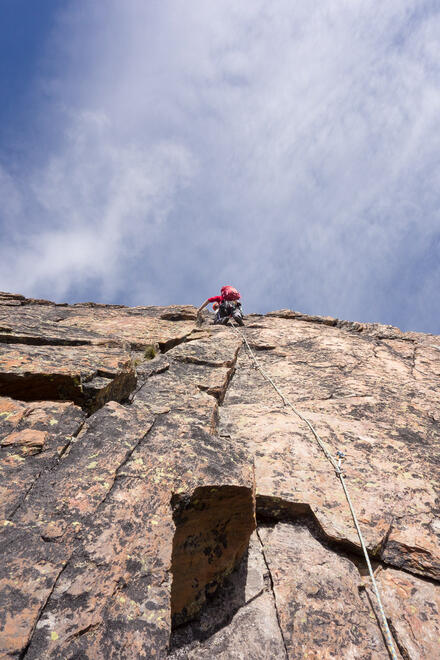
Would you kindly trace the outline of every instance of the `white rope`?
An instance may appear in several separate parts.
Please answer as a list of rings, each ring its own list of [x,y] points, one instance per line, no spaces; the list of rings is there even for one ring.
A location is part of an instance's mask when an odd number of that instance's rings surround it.
[[[393,660],[397,660],[397,656],[389,627],[376,581],[374,575],[367,550],[363,538],[353,505],[350,498],[341,467],[341,463],[344,457],[343,452],[338,452],[338,461],[333,457],[326,447],[316,430],[307,418],[302,415],[286,397],[268,374],[264,370],[255,356],[243,331],[234,326],[230,326],[236,332],[240,334],[245,345],[256,367],[267,381],[271,384],[282,400],[284,405],[288,406],[310,429],[326,457],[332,465],[344,491],[365,558],[381,616],[382,624],[382,629],[390,656]]]

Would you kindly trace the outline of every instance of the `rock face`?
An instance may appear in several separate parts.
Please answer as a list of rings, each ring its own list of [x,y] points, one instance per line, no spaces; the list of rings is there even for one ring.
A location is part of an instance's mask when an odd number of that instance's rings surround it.
[[[212,325],[208,314],[202,327],[196,324],[195,307],[129,307],[88,304],[67,306],[0,293],[0,658],[253,658],[389,658],[377,619],[377,607],[343,491],[330,465],[304,422],[291,412],[253,364],[238,332]],[[440,416],[440,337],[403,332],[388,326],[354,323],[284,311],[246,317],[245,335],[263,369],[316,429],[333,455],[343,450],[346,480],[369,551],[398,654],[403,660],[437,658],[440,640],[440,527],[439,512]]]

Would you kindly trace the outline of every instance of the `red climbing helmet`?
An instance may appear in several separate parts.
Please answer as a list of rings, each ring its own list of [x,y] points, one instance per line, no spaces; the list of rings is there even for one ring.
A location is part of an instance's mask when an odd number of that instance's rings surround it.
[[[223,286],[221,289],[221,294],[224,300],[231,301],[235,300],[239,300],[241,298],[240,294],[234,287],[227,285],[228,286]]]

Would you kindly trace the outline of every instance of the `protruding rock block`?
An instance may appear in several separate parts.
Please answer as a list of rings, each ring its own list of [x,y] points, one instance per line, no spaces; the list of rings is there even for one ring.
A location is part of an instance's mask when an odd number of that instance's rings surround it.
[[[353,522],[340,483],[309,429],[281,400],[270,383],[255,368],[239,335],[227,327],[195,326],[195,307],[129,307],[96,304],[60,305],[13,294],[0,294],[0,519],[0,650],[6,657],[47,658],[165,658],[170,651],[172,658],[272,658],[332,657],[387,658]],[[263,369],[312,423],[331,452],[343,451],[346,482],[376,571],[392,633],[403,656],[422,659],[435,656],[438,631],[439,547],[438,494],[440,443],[440,339],[376,324],[351,323],[283,310],[267,316],[252,315],[243,330]],[[255,508],[259,527],[248,549],[248,538],[255,525]]]
[[[197,617],[185,625],[173,629],[170,646],[170,660],[185,658],[192,660],[218,658],[225,660],[236,657],[238,652],[246,657],[264,660],[268,658],[286,658],[286,653],[277,615],[269,571],[265,562],[258,536],[255,531],[251,536],[248,549],[237,570],[225,578],[223,583],[216,593],[208,598],[205,605]]]
[[[36,346],[13,344],[2,344],[1,348],[0,361],[0,396],[8,396],[25,401],[46,400],[57,400],[72,401],[91,412],[102,406],[107,400],[125,400],[137,384],[131,356],[121,349],[115,348],[82,346],[78,347]]]
[[[173,517],[176,529],[173,541],[172,569],[173,579],[171,597],[171,613],[176,626],[194,616],[206,600],[206,595],[214,592],[225,577],[237,567],[248,546],[250,536],[255,528],[254,501],[251,488],[224,485],[217,487],[201,487],[196,489],[191,497],[176,495],[172,497]]]

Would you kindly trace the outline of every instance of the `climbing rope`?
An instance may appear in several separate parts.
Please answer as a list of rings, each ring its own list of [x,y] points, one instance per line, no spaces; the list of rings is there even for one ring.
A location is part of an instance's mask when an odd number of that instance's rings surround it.
[[[392,660],[397,660],[397,656],[392,637],[370,561],[368,554],[354,508],[351,501],[342,470],[342,461],[345,457],[344,452],[337,451],[337,461],[328,450],[317,432],[311,423],[287,398],[262,367],[251,348],[244,332],[232,324],[230,327],[241,336],[244,343],[256,367],[267,381],[270,383],[282,400],[284,405],[289,407],[308,427],[314,436],[324,454],[331,464],[335,471],[336,475],[340,481],[345,494],[366,562],[380,613],[382,622],[382,629],[389,654]]]

